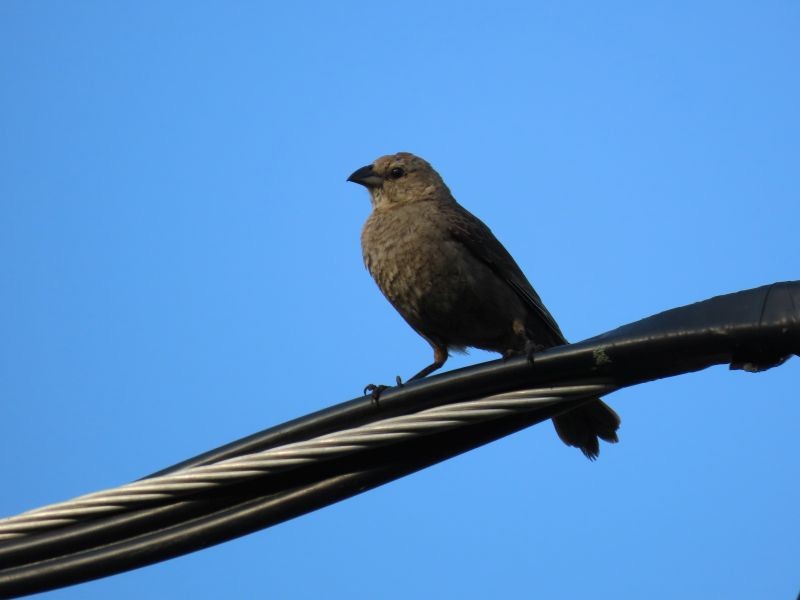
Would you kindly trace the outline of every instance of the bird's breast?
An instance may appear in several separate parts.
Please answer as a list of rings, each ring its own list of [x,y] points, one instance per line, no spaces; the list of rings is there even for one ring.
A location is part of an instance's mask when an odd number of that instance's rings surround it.
[[[522,343],[515,328],[514,321],[524,322],[526,309],[513,290],[484,262],[480,260],[461,242],[450,235],[447,225],[439,219],[439,214],[431,210],[410,215],[402,210],[373,211],[362,232],[362,250],[366,266],[383,293],[401,315],[420,333],[430,340],[456,347],[471,346],[503,352]]]
[[[400,211],[388,211],[384,213],[374,213],[368,220],[362,233],[362,248],[365,264],[383,293],[404,317],[412,319],[432,310],[448,311],[457,300],[464,283],[463,277],[446,232],[418,219],[410,219]]]

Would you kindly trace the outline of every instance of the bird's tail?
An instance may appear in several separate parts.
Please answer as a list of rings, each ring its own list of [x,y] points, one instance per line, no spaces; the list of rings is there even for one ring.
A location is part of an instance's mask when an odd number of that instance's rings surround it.
[[[565,444],[579,448],[588,459],[595,460],[599,454],[599,439],[612,443],[619,442],[616,432],[620,424],[620,419],[615,411],[598,398],[565,413],[553,418],[553,422],[558,435]]]

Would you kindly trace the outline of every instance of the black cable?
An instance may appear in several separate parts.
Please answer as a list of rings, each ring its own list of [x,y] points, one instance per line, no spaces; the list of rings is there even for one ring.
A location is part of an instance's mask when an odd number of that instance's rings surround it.
[[[254,485],[245,486],[215,503],[215,509],[177,524],[146,532],[120,541],[25,566],[3,570],[0,579],[0,592],[12,596],[39,592],[128,570],[191,552],[253,532],[358,494],[549,418],[566,407],[551,407],[521,420],[517,417],[498,420],[489,427],[474,424],[465,431],[449,432],[426,439],[363,454],[326,468],[317,467],[307,483],[270,494]],[[211,507],[211,500],[205,500],[206,507]]]
[[[160,471],[157,475],[265,449],[400,414],[414,412],[437,405],[548,384],[610,382],[621,387],[726,363],[737,369],[760,370],[776,366],[793,354],[800,354],[800,282],[786,282],[744,291],[661,313],[588,340],[539,353],[532,368],[525,359],[497,361],[447,373],[385,392],[377,407],[369,398],[360,398],[266,430]],[[236,485],[126,514],[91,521],[16,540],[0,542],[0,596],[32,593],[124,571],[215,544],[300,515],[382,484],[528,426],[574,406],[574,401],[525,414],[473,425],[384,448],[318,464],[243,485]]]
[[[493,361],[436,375],[403,387],[390,388],[383,393],[378,407],[367,397],[352,400],[259,432],[154,473],[151,477],[254,452],[400,414],[407,414],[437,405],[554,382],[586,382],[586,374],[609,378],[623,386],[698,370],[717,364],[730,364],[737,369],[749,362],[767,368],[780,364],[782,358],[800,353],[800,281],[777,283],[722,296],[663,312],[578,343],[549,349],[536,355],[535,370],[522,357]],[[608,361],[597,358],[601,349]]]

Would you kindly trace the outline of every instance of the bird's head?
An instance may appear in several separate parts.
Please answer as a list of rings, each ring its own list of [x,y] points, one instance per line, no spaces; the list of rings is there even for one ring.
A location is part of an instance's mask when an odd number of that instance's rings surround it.
[[[396,154],[380,157],[371,164],[357,170],[348,177],[349,181],[365,186],[370,193],[373,208],[388,208],[394,205],[410,203],[441,198],[450,198],[450,193],[439,174],[423,159],[406,152],[401,152]]]

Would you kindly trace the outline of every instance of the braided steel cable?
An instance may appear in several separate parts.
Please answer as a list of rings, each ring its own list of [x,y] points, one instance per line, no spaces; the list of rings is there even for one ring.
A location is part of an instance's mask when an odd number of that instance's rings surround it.
[[[112,515],[158,504],[166,504],[188,495],[271,475],[319,461],[335,459],[382,446],[483,421],[487,421],[564,401],[607,394],[617,388],[608,384],[591,384],[541,387],[499,394],[480,399],[446,405],[388,419],[247,455],[187,469],[171,474],[137,481],[118,487],[89,494],[70,500],[35,509],[0,521],[0,540],[14,539],[73,524],[79,521]]]

